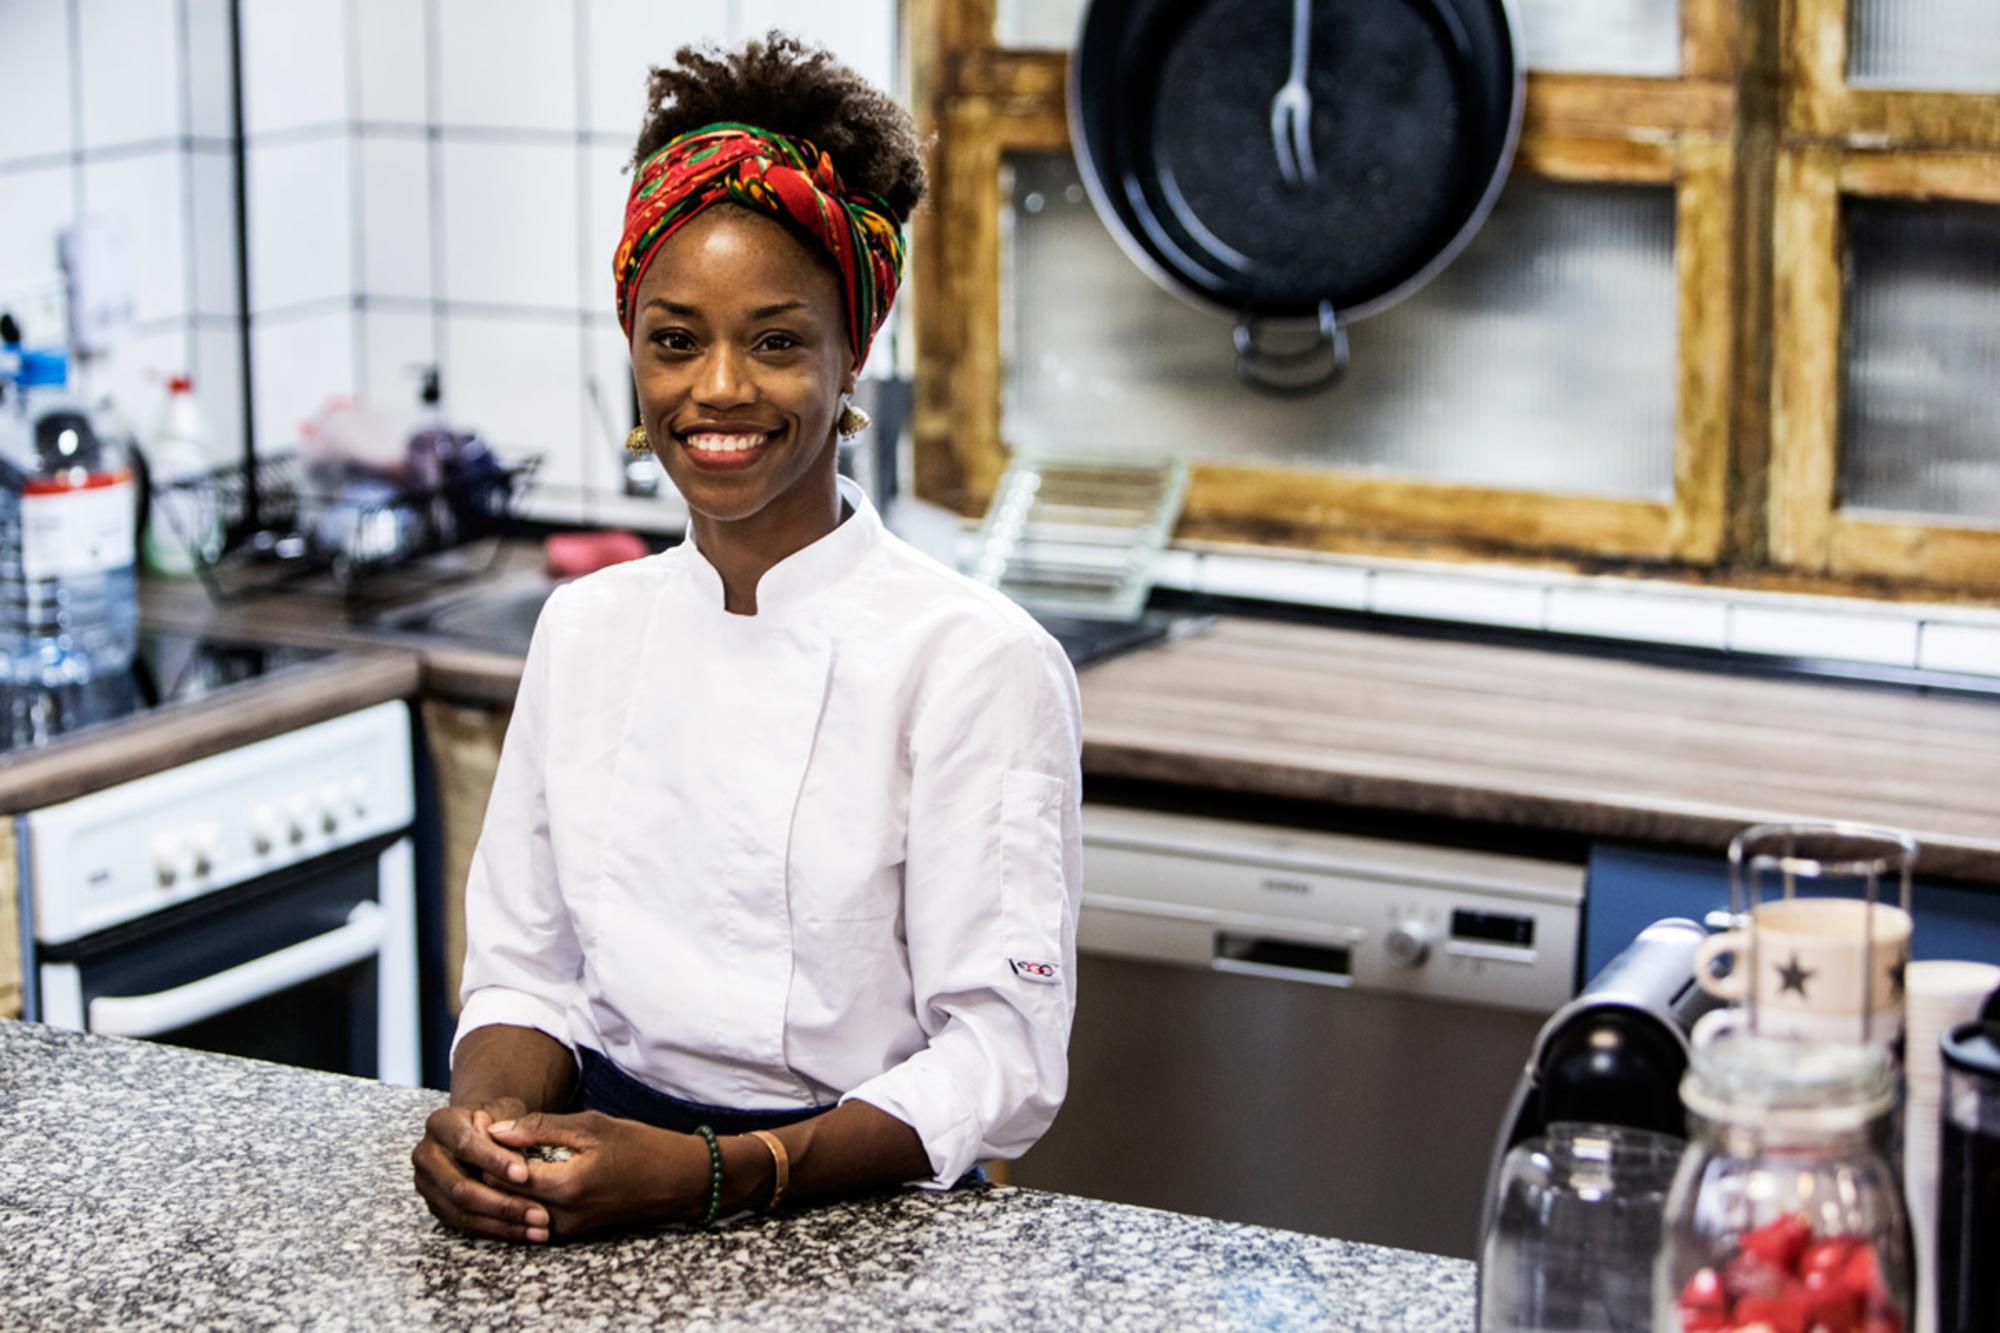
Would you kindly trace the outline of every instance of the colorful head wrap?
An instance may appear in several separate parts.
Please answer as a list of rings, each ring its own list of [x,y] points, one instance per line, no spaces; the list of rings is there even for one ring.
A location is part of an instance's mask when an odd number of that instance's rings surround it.
[[[893,300],[901,278],[905,247],[898,218],[880,197],[845,188],[827,155],[808,141],[737,123],[710,124],[673,139],[638,165],[627,202],[623,235],[614,256],[618,319],[629,340],[632,331],[636,293],[644,273],[665,240],[712,204],[730,202],[775,218],[802,232],[832,255],[842,279],[850,345],[859,368]]]

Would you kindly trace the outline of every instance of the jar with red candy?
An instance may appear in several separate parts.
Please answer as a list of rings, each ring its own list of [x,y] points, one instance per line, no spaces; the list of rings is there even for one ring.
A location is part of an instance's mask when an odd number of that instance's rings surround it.
[[[1908,1333],[1913,1308],[1910,1230],[1899,1177],[1880,1149],[1894,1101],[1895,1075],[1889,1052],[1880,1045],[1806,1042],[1765,1037],[1737,1028],[1697,1043],[1681,1090],[1692,1134],[1667,1200],[1664,1239],[1653,1282],[1657,1333]]]

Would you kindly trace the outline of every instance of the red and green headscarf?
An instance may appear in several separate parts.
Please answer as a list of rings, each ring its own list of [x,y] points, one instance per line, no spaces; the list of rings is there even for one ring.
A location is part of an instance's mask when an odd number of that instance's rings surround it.
[[[808,141],[741,124],[714,123],[676,137],[638,164],[626,207],[624,231],[614,257],[618,320],[630,339],[636,294],[644,273],[664,242],[686,223],[712,205],[728,201],[791,225],[831,255],[842,277],[850,347],[859,368],[893,300],[901,278],[905,246],[898,218],[881,197],[845,188],[827,155]]]

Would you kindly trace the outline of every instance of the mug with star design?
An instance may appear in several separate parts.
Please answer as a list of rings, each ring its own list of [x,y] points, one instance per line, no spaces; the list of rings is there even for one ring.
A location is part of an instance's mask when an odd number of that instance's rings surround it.
[[[1914,922],[1910,912],[1910,877],[1916,854],[1915,841],[1900,832],[1843,824],[1796,824],[1755,826],[1731,842],[1733,928],[1706,940],[1696,960],[1696,979],[1705,991],[1743,1005],[1748,1026],[1762,1034],[1811,1040],[1893,1041],[1902,1028],[1903,982]]]

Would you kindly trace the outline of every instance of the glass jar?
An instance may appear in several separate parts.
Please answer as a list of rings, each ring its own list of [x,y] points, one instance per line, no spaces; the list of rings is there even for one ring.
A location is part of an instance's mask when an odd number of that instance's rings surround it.
[[[1890,1054],[1879,1045],[1790,1041],[1727,1029],[1695,1049],[1681,1089],[1692,1136],[1667,1200],[1665,1234],[1653,1285],[1657,1333],[1827,1329],[1832,1333],[1901,1333],[1909,1327],[1913,1287],[1910,1233],[1898,1173],[1881,1151],[1896,1086]]]

